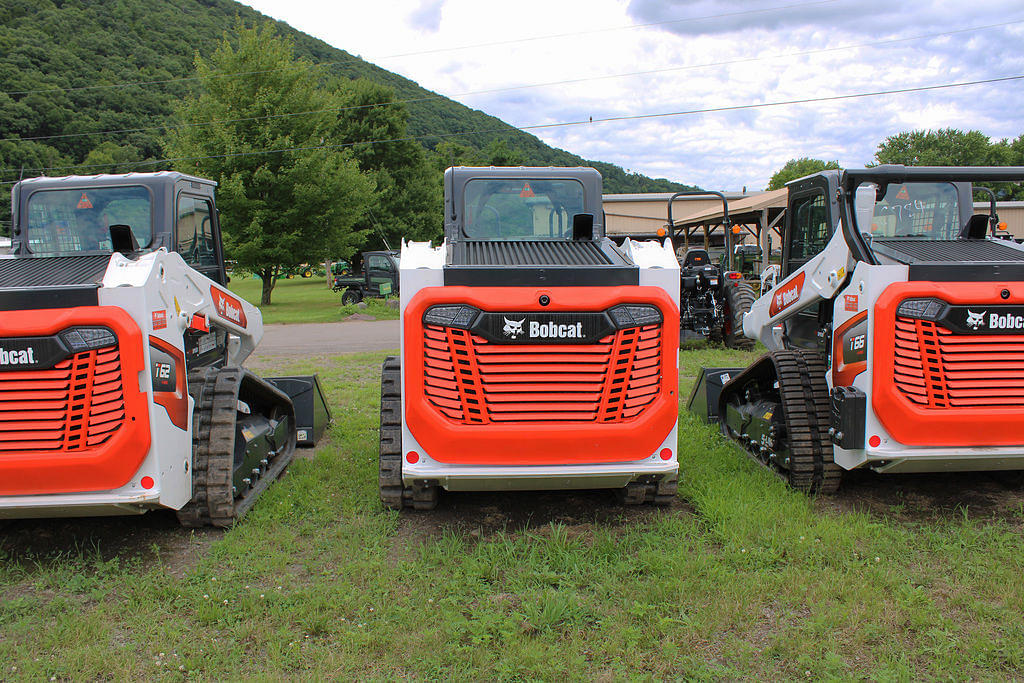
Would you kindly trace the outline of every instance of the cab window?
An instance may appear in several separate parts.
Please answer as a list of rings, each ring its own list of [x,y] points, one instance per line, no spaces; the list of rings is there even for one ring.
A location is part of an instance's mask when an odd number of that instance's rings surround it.
[[[824,194],[817,193],[795,200],[790,209],[792,217],[787,274],[796,270],[804,263],[822,251],[829,241],[831,228]]]
[[[112,246],[109,227],[113,225],[129,225],[139,247],[147,247],[152,239],[152,205],[149,190],[140,186],[125,186],[38,191],[32,194],[28,201],[27,237],[29,250],[36,254],[52,254],[87,251],[112,251]]]
[[[575,180],[513,179],[474,179],[466,182],[464,202],[464,232],[468,238],[493,240],[508,239],[572,239],[572,216],[584,212],[584,189],[582,184]]]
[[[182,195],[178,199],[177,220],[177,250],[187,263],[197,266],[217,266],[217,261],[213,232],[211,207],[209,202],[203,199]]]

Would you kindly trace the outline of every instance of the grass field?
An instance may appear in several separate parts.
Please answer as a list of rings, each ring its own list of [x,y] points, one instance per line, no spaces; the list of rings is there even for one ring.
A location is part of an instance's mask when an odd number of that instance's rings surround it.
[[[244,299],[261,309],[264,324],[336,322],[344,320],[347,316],[357,313],[372,315],[380,319],[398,319],[399,310],[388,307],[379,299],[367,299],[367,309],[341,305],[341,293],[332,291],[327,286],[325,277],[283,279],[278,281],[273,291],[270,306],[260,306],[262,283],[260,279],[250,276],[243,277],[237,275],[232,277],[229,288]]]
[[[59,522],[16,522],[0,541],[0,679],[343,679],[592,680],[687,678],[706,679],[1004,679],[1024,675],[1024,546],[1021,504],[982,515],[952,501],[907,515],[917,478],[897,485],[905,493],[866,513],[792,492],[715,433],[684,413],[680,431],[682,486],[679,503],[667,510],[617,508],[606,493],[449,495],[433,513],[383,511],[376,497],[377,378],[383,354],[364,354],[265,369],[320,372],[338,421],[314,459],[297,460],[242,524],[225,533],[162,529],[149,546],[140,547],[134,533],[153,521],[129,519],[61,546],[51,539]],[[744,365],[752,355],[706,349],[682,354],[683,397],[700,365]]]

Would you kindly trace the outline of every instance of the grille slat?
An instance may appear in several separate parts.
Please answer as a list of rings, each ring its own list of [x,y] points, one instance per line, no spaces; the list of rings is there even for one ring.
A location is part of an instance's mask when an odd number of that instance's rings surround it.
[[[47,370],[23,370],[0,374],[0,451],[71,453],[105,443],[121,426],[126,418],[119,353],[116,346],[98,350],[81,352]]]
[[[424,330],[424,392],[441,416],[467,424],[485,424],[489,422],[611,422],[638,416],[658,396],[661,379],[661,331],[659,325],[622,330],[591,345],[507,345],[493,344],[464,330],[427,325]]]
[[[961,407],[1024,407],[1024,335],[960,335],[931,321],[897,318],[895,327],[896,343],[894,382],[901,393],[916,404],[937,409]]]

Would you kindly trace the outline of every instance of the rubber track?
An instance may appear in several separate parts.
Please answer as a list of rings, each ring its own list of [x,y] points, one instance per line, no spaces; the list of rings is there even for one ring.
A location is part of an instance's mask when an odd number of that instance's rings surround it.
[[[379,487],[380,497],[386,508],[399,510],[405,507],[411,507],[417,510],[430,510],[436,508],[439,490],[437,486],[404,486],[402,479],[402,451],[401,374],[400,359],[396,357],[387,357],[382,365],[379,470]]]
[[[176,513],[180,524],[190,529],[209,525],[210,521],[206,501],[207,452],[199,446],[208,440],[210,412],[212,408],[213,396],[213,381],[219,371],[214,368],[202,368],[188,374],[188,390],[194,401],[192,421],[192,467],[193,498]]]
[[[244,517],[259,496],[283,471],[294,457],[295,445],[294,441],[279,447],[271,465],[243,495],[235,498],[233,486],[233,465],[239,389],[246,370],[240,368],[201,370],[202,376],[196,378],[201,384],[197,393],[201,398],[194,413],[193,444],[193,499],[186,506],[184,516],[179,512],[179,519],[183,525],[228,527]]]
[[[207,487],[207,506],[211,524],[220,527],[230,527],[240,515],[236,515],[233,487],[233,459],[238,403],[238,392],[243,371],[239,368],[225,368],[215,377],[209,436],[206,442],[208,459]]]
[[[742,280],[735,285],[727,284],[726,289],[726,297],[727,309],[724,314],[729,317],[730,328],[728,332],[724,334],[724,345],[729,348],[744,349],[748,350],[754,347],[755,341],[743,335],[743,317],[750,309],[756,298],[750,285]]]
[[[619,490],[619,499],[622,504],[629,505],[639,505],[649,503],[658,506],[668,506],[677,498],[678,486],[678,476],[673,474],[654,483],[644,482],[632,482],[625,487]]]
[[[786,424],[786,436],[790,449],[790,462],[788,468],[788,481],[793,488],[810,493],[834,493],[840,484],[842,471],[833,461],[833,448],[828,433],[830,422],[830,396],[825,378],[826,366],[820,355],[798,351],[778,351],[771,354],[776,369],[780,397]]]
[[[403,506],[403,488],[401,470],[401,445],[402,427],[401,416],[400,361],[398,357],[391,356],[385,359],[382,366],[379,444],[379,486],[380,498],[386,508],[400,510]]]

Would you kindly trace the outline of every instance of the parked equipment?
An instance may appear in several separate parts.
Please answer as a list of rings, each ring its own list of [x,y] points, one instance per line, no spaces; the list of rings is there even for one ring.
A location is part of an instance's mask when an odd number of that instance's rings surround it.
[[[386,507],[428,509],[436,504],[439,490],[618,489],[626,503],[670,504],[677,493],[678,266],[670,243],[626,241],[621,249],[604,236],[601,175],[590,168],[457,168],[445,171],[445,242],[438,248],[426,243],[403,243],[400,261],[402,356],[386,359],[382,373],[379,494]]]
[[[185,526],[228,526],[241,517],[292,459],[296,443],[296,415],[288,393],[241,367],[263,336],[260,311],[228,291],[212,181],[171,172],[30,179],[15,184],[12,195],[14,254],[0,258],[0,518],[129,514],[171,507]]]
[[[989,213],[973,214],[973,192],[988,191],[971,183],[1024,182],[1024,168],[945,168],[882,166],[863,170],[825,171],[790,183],[780,283],[756,302],[744,321],[744,334],[760,340],[772,351],[726,383],[715,405],[723,433],[739,441],[755,459],[781,474],[795,489],[828,493],[837,490],[843,469],[868,468],[880,472],[1024,469],[1024,247],[1004,238],[992,201]],[[700,397],[690,403],[704,417]]]
[[[725,251],[720,265],[714,265],[706,249],[687,249],[680,260],[680,343],[696,340],[724,343],[728,348],[750,349],[755,343],[742,335],[742,320],[755,298],[752,288],[743,279],[742,273],[732,269],[733,257],[741,256],[746,260],[747,250],[735,252],[732,247],[732,234],[728,211],[728,202],[722,193],[711,191],[686,191],[676,193],[668,199],[668,222],[674,247],[681,250],[677,224],[673,220],[672,202],[680,196],[718,196],[723,204],[723,224],[725,236]]]
[[[399,294],[399,253],[392,251],[375,251],[362,253],[363,263],[362,271],[352,274],[340,274],[335,276],[332,287],[333,291],[342,291],[342,305],[349,305],[357,303],[368,297],[381,297]]]

